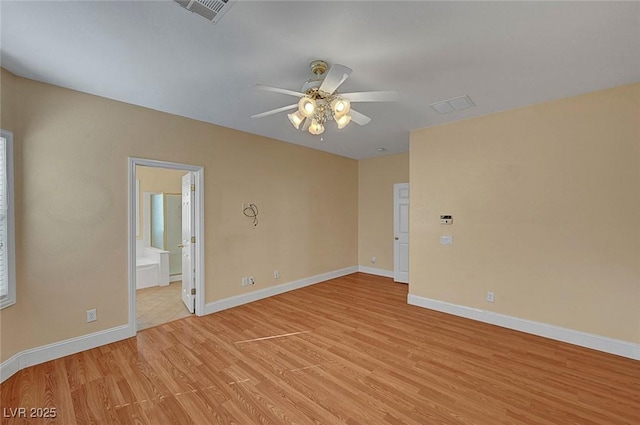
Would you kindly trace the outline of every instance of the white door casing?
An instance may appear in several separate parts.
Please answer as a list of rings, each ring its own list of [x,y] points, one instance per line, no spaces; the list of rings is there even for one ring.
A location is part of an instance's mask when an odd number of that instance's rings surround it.
[[[409,283],[409,183],[394,184],[394,282]]]
[[[196,290],[195,301],[195,315],[205,315],[205,288],[204,281],[205,271],[204,254],[205,250],[204,205],[205,177],[202,166],[132,157],[128,157],[128,194],[129,198],[128,229],[128,274],[129,290],[128,323],[126,332],[128,336],[133,336],[137,333],[136,294],[136,248],[137,244],[135,231],[136,227],[136,217],[139,213],[136,200],[137,194],[135,186],[136,174],[136,166],[142,166],[176,170],[193,173],[193,181],[196,185],[192,208],[195,214],[192,227],[197,243],[194,248],[195,254],[192,258],[192,271],[195,267],[195,286]],[[148,230],[145,226],[145,232],[148,236]],[[148,200],[148,193],[144,197]],[[149,240],[147,236],[145,246]]]
[[[181,245],[182,251],[182,299],[188,309],[191,313],[195,313],[195,269],[193,260],[195,257],[195,242],[196,244],[194,229],[195,216],[194,211],[195,177],[193,172],[189,172],[182,177],[182,241]]]

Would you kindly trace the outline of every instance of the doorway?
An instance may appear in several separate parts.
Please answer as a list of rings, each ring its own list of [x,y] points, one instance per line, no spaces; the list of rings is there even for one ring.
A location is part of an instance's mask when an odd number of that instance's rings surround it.
[[[202,315],[204,310],[204,236],[204,169],[198,166],[136,158],[129,158],[129,325],[138,330],[193,314]]]
[[[136,166],[136,182],[139,187],[138,198],[142,200],[139,218],[140,225],[137,230],[136,252],[136,322],[138,331],[144,329],[189,316],[193,311],[184,304],[181,297],[182,277],[182,212],[181,180],[185,171],[142,166]]]

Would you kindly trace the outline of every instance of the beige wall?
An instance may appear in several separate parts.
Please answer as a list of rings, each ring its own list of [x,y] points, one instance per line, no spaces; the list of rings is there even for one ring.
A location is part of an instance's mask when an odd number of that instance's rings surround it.
[[[143,166],[136,166],[136,178],[139,183],[139,234],[136,239],[143,239],[145,219],[144,214],[144,192],[157,193],[165,193],[180,194],[182,190],[182,176],[186,173],[185,171]]]
[[[23,350],[125,324],[128,311],[127,252],[127,158],[131,156],[200,165],[205,167],[206,303],[216,300],[350,266],[357,265],[357,161],[229,129],[16,77],[2,70],[2,127],[13,131],[16,148],[17,304],[1,311],[2,323],[0,362]],[[241,211],[242,202],[253,202],[260,208],[259,225],[255,229]],[[256,286],[242,289],[240,278],[251,274],[256,277]],[[85,309],[97,308],[98,322],[85,323]],[[273,280],[273,270],[279,269],[280,280]]]
[[[491,311],[636,343],[640,340],[640,83],[412,132],[410,143],[411,217],[410,294]],[[454,223],[451,227],[438,224],[438,214],[453,214]],[[439,235],[454,235],[453,246],[439,246]],[[486,291],[495,291],[495,304],[484,302]]]
[[[358,241],[358,258],[360,266],[372,267],[393,272],[393,184],[398,183],[405,183],[409,181],[409,153],[390,155],[358,161]],[[375,265],[370,261],[373,256],[377,257]]]

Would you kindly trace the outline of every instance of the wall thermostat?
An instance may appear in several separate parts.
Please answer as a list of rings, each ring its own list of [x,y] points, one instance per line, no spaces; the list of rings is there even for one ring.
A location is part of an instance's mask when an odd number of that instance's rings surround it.
[[[452,225],[452,216],[450,215],[440,215],[440,224]]]

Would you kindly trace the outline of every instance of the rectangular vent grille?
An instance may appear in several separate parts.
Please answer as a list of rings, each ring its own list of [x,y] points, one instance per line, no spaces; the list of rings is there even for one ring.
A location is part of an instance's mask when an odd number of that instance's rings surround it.
[[[213,23],[217,23],[228,11],[232,7],[236,0],[173,0],[182,7],[205,18]]]
[[[430,105],[434,109],[441,114],[445,114],[453,112],[471,108],[475,106],[475,104],[468,95],[464,96],[461,96],[443,101],[434,103]]]

